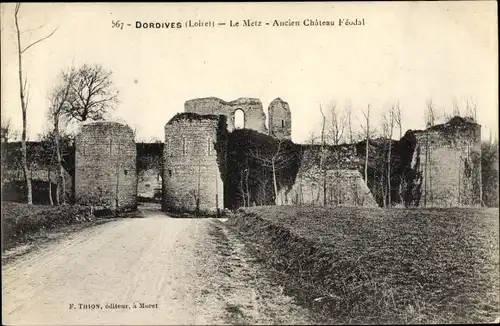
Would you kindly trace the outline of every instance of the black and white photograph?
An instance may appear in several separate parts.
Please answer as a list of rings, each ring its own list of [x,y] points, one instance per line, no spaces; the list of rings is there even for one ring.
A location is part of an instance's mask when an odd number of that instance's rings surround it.
[[[28,3],[0,3],[2,324],[7,325],[236,325],[477,324],[500,323],[498,69],[498,10],[496,1],[450,1],[338,2]]]

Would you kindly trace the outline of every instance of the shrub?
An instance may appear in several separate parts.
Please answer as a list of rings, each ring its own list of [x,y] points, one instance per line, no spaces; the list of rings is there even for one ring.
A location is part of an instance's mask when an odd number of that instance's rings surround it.
[[[32,234],[44,229],[53,229],[62,226],[90,221],[96,218],[91,214],[91,210],[89,207],[74,205],[46,206],[44,205],[32,205],[10,202],[2,202],[1,212],[2,220],[3,244],[2,251],[20,238],[28,234]]]

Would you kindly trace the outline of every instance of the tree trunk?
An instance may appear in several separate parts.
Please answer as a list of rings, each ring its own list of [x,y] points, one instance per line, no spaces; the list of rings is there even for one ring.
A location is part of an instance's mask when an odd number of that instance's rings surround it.
[[[64,169],[62,163],[62,157],[60,145],[59,122],[59,117],[54,117],[55,147],[56,151],[56,155],[58,170],[58,185],[59,183],[58,190],[59,190],[57,196],[58,200],[58,204],[62,203],[66,203],[66,191],[65,182]]]
[[[326,206],[326,175],[324,165],[324,151],[325,139],[324,134],[325,128],[326,118],[320,106],[320,110],[323,118],[322,126],[321,139],[321,143],[320,164],[320,173],[323,180],[322,179],[323,197],[323,206]]]
[[[368,163],[369,149],[368,151],[369,145],[369,141],[367,136],[366,140],[366,144],[365,159],[365,166],[364,170],[365,178],[365,183],[367,186],[368,188]]]
[[[31,178],[28,167],[27,162],[26,134],[27,122],[27,118],[26,113],[27,109],[27,105],[25,97],[25,85],[23,85],[22,70],[22,53],[20,39],[20,33],[17,14],[16,10],[15,19],[16,31],[17,35],[18,55],[18,68],[20,87],[20,97],[22,113],[22,120],[23,124],[22,129],[22,138],[21,142],[22,146],[22,164],[24,176],[26,182],[27,190],[27,203],[32,205],[32,189]]]
[[[275,166],[275,162],[273,160],[272,164],[273,180],[274,191],[275,195],[275,204],[277,205],[279,204],[278,197],[278,190],[276,176]]]
[[[348,118],[349,130],[349,134],[350,144],[353,144],[353,135],[352,130],[351,117],[351,113],[349,113]]]
[[[370,107],[368,106],[366,118],[366,142],[365,161],[365,182],[368,188],[368,165],[369,147],[369,138],[370,132],[369,125]]]
[[[52,205],[53,207],[54,204],[52,196],[52,190],[51,173],[51,168],[49,165],[48,172],[48,192],[50,205]]]
[[[56,188],[56,204],[58,207],[61,203],[60,196],[61,191],[61,187],[59,179],[59,177],[57,177]]]
[[[391,191],[391,139],[390,137],[389,140],[389,147],[388,151],[387,168],[387,177],[388,205],[391,206],[392,206]],[[392,131],[391,133],[391,137],[392,137]]]
[[[246,188],[246,192],[248,205],[249,207],[251,206],[250,203],[250,195],[248,181],[249,174],[249,170],[247,167],[246,174],[245,182]]]
[[[387,196],[386,191],[387,191],[383,184],[383,175],[381,175],[379,179],[379,182],[380,188],[382,192],[383,208],[387,207]]]
[[[199,210],[200,201],[201,177],[201,164],[199,159],[198,162],[198,172],[197,187],[196,204],[196,211],[198,214]]]

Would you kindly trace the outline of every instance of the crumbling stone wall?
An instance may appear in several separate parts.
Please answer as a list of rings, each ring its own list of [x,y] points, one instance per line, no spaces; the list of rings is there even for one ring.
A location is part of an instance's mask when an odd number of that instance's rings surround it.
[[[128,126],[117,122],[104,121],[85,123],[76,138],[75,187],[75,201],[85,204],[92,202],[97,202],[114,210],[135,209],[137,204],[136,146],[132,129]]]
[[[165,126],[165,143],[163,155],[164,164],[163,177],[163,188],[162,211],[190,211],[215,212],[219,209],[223,209],[224,201],[224,186],[219,163],[224,164],[223,149],[226,145],[220,143],[223,134],[227,133],[226,120],[222,115],[202,115],[190,113],[180,113],[173,117]]]
[[[202,115],[223,115],[227,117],[227,127],[229,132],[235,129],[235,112],[239,109],[244,112],[244,128],[251,129],[267,134],[267,128],[265,123],[266,118],[261,101],[259,99],[251,98],[240,98],[231,102],[227,102],[215,97],[210,97],[208,98],[201,98],[189,100],[185,102],[184,111],[187,113],[194,113]]]
[[[416,177],[412,182],[419,185],[420,193],[419,206],[437,206],[441,207],[458,206],[479,206],[481,202],[481,126],[464,118],[456,117],[445,124],[437,125],[422,131],[414,131],[416,146],[413,154],[411,166],[415,173]]]
[[[291,139],[291,112],[288,103],[284,101],[280,98],[277,98],[271,102],[268,109],[269,119],[268,126],[269,124],[269,134],[274,137],[281,139]]]
[[[372,194],[366,185],[361,174],[358,170],[350,169],[331,169],[325,171],[326,179],[326,186],[324,189],[319,167],[311,167],[310,169],[299,172],[295,183],[290,191],[285,194],[284,202],[299,205],[323,205],[324,191],[326,189],[326,206],[350,206],[379,207]]]
[[[378,206],[372,194],[366,185],[360,171],[362,164],[361,160],[357,153],[356,144],[352,145],[325,146],[324,151],[324,165],[326,182],[324,185],[322,173],[320,167],[321,149],[321,145],[300,145],[302,149],[301,165],[293,186],[289,189],[284,189],[280,195],[284,204],[311,205],[322,205],[326,194],[326,205],[331,206],[357,206],[376,207]]]

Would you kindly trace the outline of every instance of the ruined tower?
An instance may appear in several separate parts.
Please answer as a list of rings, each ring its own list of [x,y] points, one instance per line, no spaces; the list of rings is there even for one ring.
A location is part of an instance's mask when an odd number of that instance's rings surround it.
[[[419,206],[423,207],[428,206],[448,207],[453,206],[479,206],[481,202],[481,126],[476,123],[465,118],[455,117],[446,123],[433,126],[423,131],[414,131],[416,143],[411,165],[414,170],[418,172],[418,181],[420,194]]]
[[[165,143],[163,155],[164,166],[163,171],[163,188],[162,211],[196,211],[213,213],[223,208],[224,198],[223,199],[224,189],[223,178],[225,159],[225,138],[227,138],[227,130],[226,115],[205,115],[193,113],[179,113],[170,120],[165,126]]]
[[[75,198],[77,202],[84,204],[93,204],[107,207],[113,210],[135,209],[137,205],[136,147],[133,131],[130,127],[119,122],[103,121],[85,123],[76,138],[75,169]]]
[[[275,138],[284,139],[291,139],[291,112],[288,103],[284,101],[280,98],[275,98],[270,104],[268,108],[269,120],[269,134]]]

